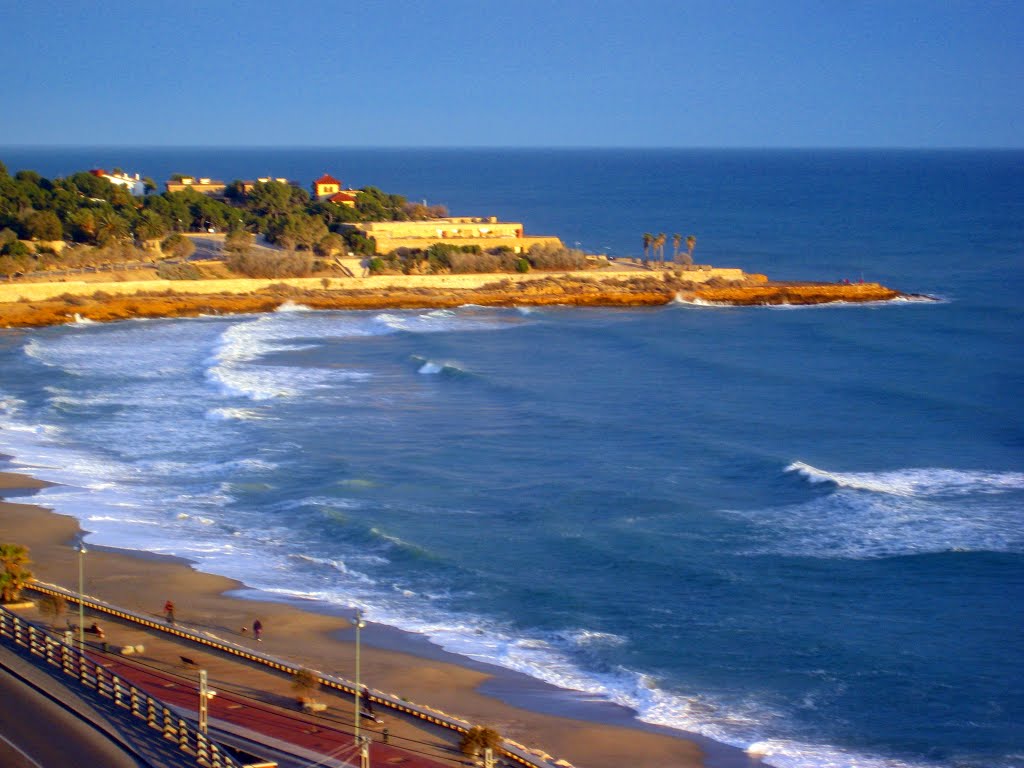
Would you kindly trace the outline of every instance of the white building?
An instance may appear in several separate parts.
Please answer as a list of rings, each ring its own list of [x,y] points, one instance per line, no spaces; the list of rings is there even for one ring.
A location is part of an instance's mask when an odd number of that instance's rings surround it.
[[[103,178],[114,184],[126,187],[131,194],[135,196],[141,196],[145,195],[145,185],[137,172],[134,176],[124,173],[108,173],[101,169],[95,169],[89,172],[98,177]]]

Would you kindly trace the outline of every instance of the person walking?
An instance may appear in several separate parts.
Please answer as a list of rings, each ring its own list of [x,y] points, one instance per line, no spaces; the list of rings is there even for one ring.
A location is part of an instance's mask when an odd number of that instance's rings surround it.
[[[170,599],[165,602],[164,610],[168,623],[173,624],[175,623],[174,608],[174,604]]]
[[[262,629],[263,629],[261,621],[257,618],[253,624],[253,632],[256,640],[261,642]]]

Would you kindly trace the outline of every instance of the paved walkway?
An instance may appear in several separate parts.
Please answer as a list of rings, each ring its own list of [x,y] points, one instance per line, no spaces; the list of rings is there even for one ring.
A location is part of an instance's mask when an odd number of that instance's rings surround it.
[[[255,742],[265,743],[274,749],[295,754],[315,764],[341,766],[359,763],[351,727],[346,728],[323,718],[287,710],[227,691],[218,690],[216,696],[209,700],[208,713],[210,728],[236,734]],[[196,680],[137,664],[122,656],[90,652],[90,657],[112,673],[179,711],[184,716],[198,719],[199,694]],[[404,768],[448,768],[469,763],[461,756],[453,755],[452,759],[441,761],[392,744],[380,743],[381,735],[364,729],[363,735],[376,737],[370,748],[371,766],[400,766]]]

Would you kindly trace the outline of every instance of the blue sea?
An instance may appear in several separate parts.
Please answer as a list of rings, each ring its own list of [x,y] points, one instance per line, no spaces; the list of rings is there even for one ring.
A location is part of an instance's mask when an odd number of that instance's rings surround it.
[[[448,206],[453,214],[497,215],[595,252],[638,256],[643,232],[696,235],[695,260],[791,279],[876,281],[938,300],[820,307],[728,308],[673,304],[645,309],[489,308],[408,311],[316,312],[292,304],[273,314],[88,324],[0,333],[0,449],[35,476],[61,483],[38,494],[38,501],[79,518],[93,543],[178,555],[265,592],[365,610],[369,619],[426,636],[444,649],[629,707],[638,718],[747,749],[777,768],[1005,768],[1024,765],[1024,311],[1024,152],[570,150],[6,149],[0,153],[10,171],[28,167],[49,176],[114,165],[162,180],[175,171],[232,180],[269,174],[309,182],[321,173]]]

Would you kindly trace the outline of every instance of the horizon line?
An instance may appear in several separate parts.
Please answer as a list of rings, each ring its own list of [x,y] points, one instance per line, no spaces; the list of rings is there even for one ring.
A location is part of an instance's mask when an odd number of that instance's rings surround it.
[[[800,151],[928,151],[944,152],[987,151],[1023,151],[1024,146],[977,146],[845,145],[770,146],[658,145],[447,145],[357,145],[299,144],[153,144],[115,143],[43,144],[13,143],[0,145],[0,149],[24,150],[71,149],[160,149],[281,150],[449,150],[453,151],[482,150],[590,151],[597,150],[632,151],[739,151],[743,152]]]

